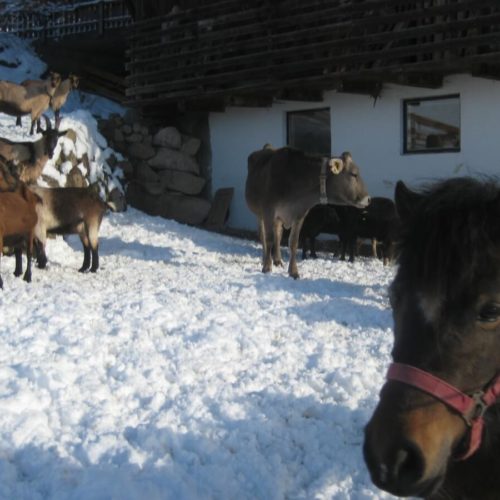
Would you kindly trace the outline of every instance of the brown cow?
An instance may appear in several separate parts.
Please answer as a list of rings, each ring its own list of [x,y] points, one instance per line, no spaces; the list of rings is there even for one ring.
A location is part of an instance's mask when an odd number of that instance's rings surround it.
[[[282,265],[280,244],[283,228],[291,228],[289,240],[290,256],[288,274],[295,279],[299,277],[296,261],[296,253],[300,231],[304,219],[310,209],[318,203],[332,203],[342,205],[350,205],[362,208],[369,204],[369,197],[356,165],[348,152],[343,153],[340,158],[332,158],[310,155],[288,147],[273,149],[267,145],[261,150],[251,153],[248,159],[248,171],[245,194],[247,203],[251,211],[258,217],[260,237],[263,245],[263,272],[270,272],[273,265]]]

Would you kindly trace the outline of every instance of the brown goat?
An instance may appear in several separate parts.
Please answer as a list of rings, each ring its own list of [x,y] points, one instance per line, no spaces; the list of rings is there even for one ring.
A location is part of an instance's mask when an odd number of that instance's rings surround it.
[[[46,130],[42,130],[42,137],[36,141],[30,142],[14,142],[0,137],[0,156],[15,166],[20,180],[29,184],[35,182],[41,174],[45,165],[49,159],[51,159],[59,137],[65,134],[65,132],[59,132],[51,127],[50,121],[44,114],[43,116],[46,122]]]
[[[101,200],[92,188],[45,188],[31,185],[30,189],[42,199],[43,203],[37,206],[38,221],[35,231],[35,235],[40,244],[37,248],[37,257],[38,267],[44,268],[47,262],[45,247],[47,234],[78,234],[82,243],[84,251],[84,258],[83,263],[79,271],[83,272],[87,271],[96,272],[99,266],[98,245],[98,235],[100,226],[108,205]]]
[[[54,111],[55,119],[55,126],[58,130],[60,123],[60,110],[66,102],[70,92],[78,87],[79,83],[79,77],[75,75],[70,74],[68,78],[64,80],[60,83],[51,99],[50,104],[51,109]]]
[[[21,124],[19,117],[30,114],[32,119],[30,134],[34,134],[34,126],[42,115],[44,111],[48,109],[51,98],[61,81],[61,76],[57,73],[51,73],[47,80],[33,80],[27,81],[20,85],[9,81],[4,80],[0,81],[0,112],[18,117],[17,124]]]
[[[37,221],[37,214],[36,207],[39,206],[40,198],[33,193],[23,184],[22,184],[17,192],[0,192],[0,258],[2,254],[4,246],[17,247],[16,254],[16,269],[15,274],[20,276],[21,270],[17,264],[17,256],[20,255],[20,247],[25,243],[27,258],[27,267],[23,279],[28,282],[31,282],[31,257],[33,249],[34,232]],[[3,281],[0,275],[0,288],[3,288]]]

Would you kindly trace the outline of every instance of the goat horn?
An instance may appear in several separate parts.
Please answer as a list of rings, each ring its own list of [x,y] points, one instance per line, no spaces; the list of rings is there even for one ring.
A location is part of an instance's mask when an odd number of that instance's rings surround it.
[[[51,124],[50,120],[46,115],[42,115],[45,120],[46,126],[46,130],[51,130]]]

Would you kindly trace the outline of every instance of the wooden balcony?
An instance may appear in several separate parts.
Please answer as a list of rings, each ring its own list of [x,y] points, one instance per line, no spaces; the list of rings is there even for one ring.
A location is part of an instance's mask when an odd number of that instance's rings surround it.
[[[219,0],[200,2],[197,7],[173,8],[170,14],[136,22],[128,37],[126,93],[129,104],[143,107],[160,103],[178,103],[181,107],[198,106],[215,107],[230,103],[255,105],[268,103],[275,97],[317,99],[323,90],[332,89],[377,94],[384,82],[440,87],[443,75],[460,72],[466,72],[495,78],[500,76],[500,2],[496,0],[311,0],[254,1]]]

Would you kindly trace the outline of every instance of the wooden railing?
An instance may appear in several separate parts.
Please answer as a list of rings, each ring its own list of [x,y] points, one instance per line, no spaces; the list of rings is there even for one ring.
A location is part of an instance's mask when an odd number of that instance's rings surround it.
[[[171,14],[135,23],[129,38],[127,92],[129,103],[142,106],[159,101],[189,101],[247,94],[253,92],[270,92],[285,88],[339,88],[346,79],[370,79],[378,81],[403,81],[404,75],[442,75],[500,63],[500,0],[354,0],[345,2],[318,0],[303,1],[293,0],[251,0],[243,2],[232,0],[218,0],[189,9],[174,9]]]
[[[132,23],[132,19],[123,0],[99,0],[95,1],[77,3],[73,6],[65,7],[55,12],[44,14],[22,11],[3,15],[0,20],[0,32],[8,32],[24,38],[37,39],[56,39],[74,35],[89,34],[101,35],[108,31],[128,26]]]

